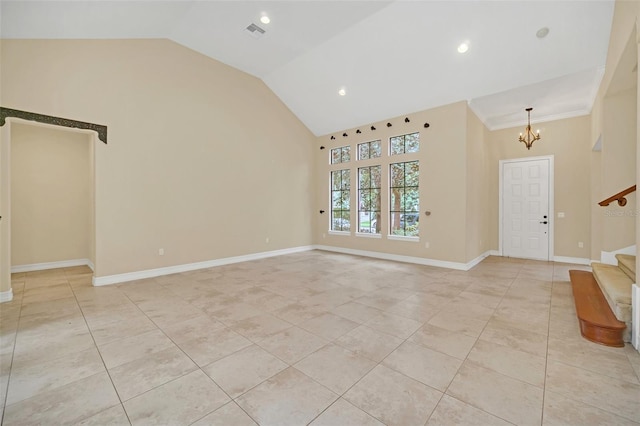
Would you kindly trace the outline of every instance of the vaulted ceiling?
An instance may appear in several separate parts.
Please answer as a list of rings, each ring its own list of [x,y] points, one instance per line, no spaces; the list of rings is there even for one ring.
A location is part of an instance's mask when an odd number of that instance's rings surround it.
[[[517,1],[239,1],[117,1],[79,0],[73,1],[0,1],[0,34],[2,38],[53,39],[167,38],[262,79],[273,91],[314,134],[321,135],[465,99],[490,130],[518,125],[526,122],[525,107],[533,107],[532,122],[589,114],[603,74],[614,7],[614,0],[570,1],[521,0]],[[259,38],[245,30],[252,22],[265,31]],[[456,48],[463,42],[468,42],[469,50],[462,55]],[[540,38],[535,34],[544,27],[549,29],[547,37]],[[259,22],[263,15],[270,17],[270,24]],[[344,97],[337,93],[344,88]]]

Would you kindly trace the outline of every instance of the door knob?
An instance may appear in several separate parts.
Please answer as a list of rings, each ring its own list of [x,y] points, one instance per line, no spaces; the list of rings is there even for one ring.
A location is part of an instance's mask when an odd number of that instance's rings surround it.
[[[548,221],[542,221],[539,223],[544,224],[548,224]]]

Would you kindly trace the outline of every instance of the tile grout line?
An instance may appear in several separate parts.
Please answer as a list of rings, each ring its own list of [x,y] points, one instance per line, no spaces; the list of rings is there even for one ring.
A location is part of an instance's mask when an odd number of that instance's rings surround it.
[[[120,402],[122,409],[130,424],[132,423],[127,412],[124,408],[123,402],[121,397],[116,388],[108,368],[107,367],[105,362],[93,335],[91,328],[88,323],[83,309],[79,301],[75,290],[73,286],[68,282],[68,278],[66,275],[66,269],[65,271],[65,276],[73,294],[79,309],[80,309],[82,316],[88,331],[91,336],[95,348],[99,355],[105,370],[108,376],[114,390]],[[84,421],[92,416],[89,416],[83,419]]]
[[[197,368],[196,369],[145,391],[129,399],[128,401],[138,397],[167,384],[183,378],[187,375],[199,370],[221,390],[230,400],[226,403],[209,412],[204,414],[201,418],[195,420],[192,424],[213,413],[230,403],[234,403],[252,419],[257,424],[259,423],[248,413],[228,394],[226,390],[219,385],[214,379],[210,377],[196,361],[188,354],[169,336],[165,332],[159,325],[142,310],[138,304],[131,300],[128,294],[118,288],[119,291],[148,319],[156,326],[158,330],[178,348],[186,357],[190,359]],[[205,317],[210,318],[203,310],[191,304],[190,302],[185,302],[187,303],[200,311]],[[237,353],[247,348],[243,347],[220,359],[222,359]],[[228,328],[232,331],[226,324],[220,322],[224,327]],[[187,320],[178,322],[178,323],[182,322],[191,321],[188,318]],[[158,283],[159,286],[165,287],[162,283]],[[207,365],[209,365],[219,360],[217,360]],[[128,418],[128,413],[124,410]]]
[[[476,338],[475,342],[469,351],[460,365],[454,376],[447,386],[445,390],[441,399],[446,395],[472,407],[473,407],[491,416],[501,419],[509,423],[513,423],[495,414],[489,412],[468,402],[462,401],[447,393],[456,376],[458,376],[461,367],[468,361],[472,362],[474,361],[469,360],[469,355],[473,350],[488,325],[488,324],[498,308],[501,304],[505,297],[505,296],[512,287],[517,278],[522,267],[521,265],[518,272],[511,280],[510,278],[510,283],[507,289],[500,298],[500,301],[494,310],[492,315]],[[429,418],[425,424],[426,425],[431,417],[435,411],[435,408],[429,417]],[[496,373],[504,375],[506,377],[511,377],[498,372],[497,372]],[[489,369],[493,372],[495,370]]]
[[[20,321],[22,317],[22,312],[24,292],[25,289],[27,276],[25,274],[25,280],[22,291],[20,295],[20,302],[17,322],[16,325],[13,347],[11,353],[11,360],[9,370],[9,376],[7,380],[6,391],[4,401],[2,401],[3,405],[2,415],[0,419],[0,425],[4,424],[7,406],[6,403],[8,399],[10,385],[11,383],[11,378],[13,371],[13,363],[15,356],[15,349],[17,344],[18,338],[18,334],[20,326]]]
[[[556,283],[555,274],[556,265],[553,262],[552,277],[552,282],[550,299],[549,304],[549,310],[547,332],[545,359],[544,379],[543,384],[543,393],[542,404],[541,423],[540,421],[541,426],[544,424],[545,413],[544,410],[546,399],[547,387],[546,389],[547,381],[547,375],[549,356],[549,346],[551,323],[551,314],[553,303],[554,295],[553,291]]]
[[[578,399],[574,399],[572,395],[568,395],[561,393],[555,392],[559,395],[569,400],[600,410],[621,418],[627,420],[636,421],[626,417],[618,412],[613,411],[607,408],[602,408],[592,404]],[[614,380],[620,380],[627,381],[620,378],[614,377],[598,372],[587,369],[577,365],[570,364],[561,360],[554,360],[554,362],[589,373],[608,378]],[[545,374],[545,396],[546,394],[546,372]],[[640,385],[640,383],[631,383],[635,385]],[[556,281],[554,272],[554,285]]]

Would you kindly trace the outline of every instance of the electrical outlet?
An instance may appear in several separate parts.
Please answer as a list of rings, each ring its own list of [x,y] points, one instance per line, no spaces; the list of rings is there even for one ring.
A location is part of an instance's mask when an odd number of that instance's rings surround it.
[[[425,248],[429,249],[428,248],[430,247],[430,243],[429,242],[425,242]]]
[[[164,250],[165,249],[161,248],[158,250],[158,254],[161,256],[165,255],[164,254]]]
[[[578,242],[578,247],[580,248],[584,248],[584,243],[582,242]]]
[[[558,218],[563,218],[565,217],[565,213],[563,212],[558,212],[557,215]]]
[[[265,242],[266,243],[268,244],[270,240],[269,237],[266,237]]]

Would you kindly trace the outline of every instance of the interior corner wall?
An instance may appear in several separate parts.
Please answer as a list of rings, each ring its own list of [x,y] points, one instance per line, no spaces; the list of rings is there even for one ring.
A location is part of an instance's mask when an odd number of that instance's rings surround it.
[[[30,124],[12,123],[11,134],[11,266],[27,265],[83,259],[88,259],[91,253],[90,202],[92,190],[90,176],[90,145],[91,137],[87,134]]]
[[[11,291],[11,260],[10,243],[11,239],[10,230],[10,166],[10,131],[11,123],[7,122],[4,126],[0,127],[0,216],[3,216],[0,220],[0,293],[5,293]]]
[[[602,187],[601,183],[602,179],[602,155],[601,151],[596,151],[591,153],[590,160],[591,184],[591,249],[590,260],[596,261],[600,261],[603,248],[603,222],[604,216],[601,208],[598,204],[602,199]]]
[[[314,151],[315,171],[315,205],[314,212],[318,215],[314,225],[314,240],[317,244],[332,247],[453,262],[467,263],[466,250],[466,134],[467,104],[465,101],[363,125],[359,128],[347,129],[317,138]],[[354,207],[351,213],[352,231],[345,235],[330,234],[330,171],[339,167],[330,165],[330,149],[349,145],[352,161],[344,166],[351,170],[351,192],[352,206],[358,205],[352,200],[357,199],[356,175],[359,164],[368,165],[381,164],[383,173],[382,207],[381,218],[383,224],[381,239],[355,235],[357,219]],[[420,162],[420,210],[419,241],[396,241],[388,238],[388,179],[384,177],[391,162],[408,161],[416,159]],[[416,154],[389,157],[388,152],[389,137],[420,131],[420,152]],[[380,161],[358,162],[355,155],[358,143],[381,140],[383,148],[383,156]],[[431,211],[431,216],[425,216],[424,211]],[[325,214],[319,215],[318,210],[324,210]],[[424,129],[425,121],[431,126]],[[369,130],[373,124],[376,130]],[[393,126],[387,127],[388,121]]]
[[[635,41],[636,58],[640,57],[640,52],[638,48],[638,37],[640,33],[637,27],[640,14],[640,2],[620,0],[616,0],[611,31],[608,48],[604,75],[592,109],[592,116],[593,126],[591,138],[594,142],[603,132],[604,110],[605,95],[609,92],[609,88],[616,75],[620,64],[629,42]],[[636,148],[635,181],[636,185],[640,184],[640,143],[638,126],[640,125],[637,114],[640,109],[640,97],[636,98]],[[640,241],[640,203],[640,198],[636,194],[635,199],[635,238],[634,244],[637,246]],[[636,87],[640,87],[640,77],[635,71]],[[640,256],[637,261],[637,265],[640,269]],[[634,206],[630,199],[628,205]],[[597,257],[593,259],[599,259],[599,252]],[[605,167],[601,163],[599,167]],[[598,163],[593,166],[598,167]],[[594,226],[598,226],[597,222]]]
[[[487,196],[489,189],[489,153],[485,138],[486,127],[471,109],[467,107],[466,161],[467,165],[466,170],[466,201],[466,260],[471,261],[490,250],[491,244],[490,204],[492,200]]]
[[[315,138],[261,80],[167,40],[2,40],[0,63],[1,104],[6,107],[105,125],[108,129],[108,144],[95,143],[95,179],[96,277],[100,277],[310,245],[311,238],[312,149]]]
[[[589,167],[591,148],[585,141],[590,140],[591,132],[590,116],[577,117],[547,122],[536,125],[541,131],[541,140],[535,142],[530,150],[517,140],[522,128],[509,128],[489,132],[490,158],[490,181],[489,190],[490,198],[496,207],[499,203],[499,160],[554,155],[554,204],[555,212],[550,212],[554,221],[554,256],[558,256],[589,259],[591,254],[590,244],[591,236],[591,180]],[[565,218],[558,218],[556,212],[564,212]],[[492,221],[498,222],[497,215]],[[583,242],[583,247],[579,247],[579,242]],[[498,215],[497,207],[493,214]]]
[[[636,88],[604,98],[603,125],[603,135],[601,161],[601,195],[599,201],[619,192],[636,183],[636,153],[637,137],[636,132],[637,122],[637,102]],[[598,213],[602,220],[602,250],[609,252],[630,246],[635,244],[635,217],[636,193],[631,193],[627,198],[628,202],[626,206],[622,207],[615,202],[605,207],[600,207]]]

